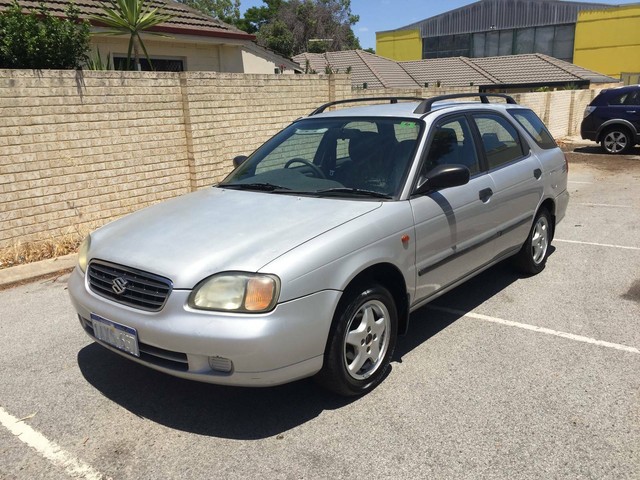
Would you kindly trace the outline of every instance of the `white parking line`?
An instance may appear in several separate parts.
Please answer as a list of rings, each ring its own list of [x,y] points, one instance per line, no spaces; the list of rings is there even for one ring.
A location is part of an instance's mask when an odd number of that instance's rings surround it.
[[[592,242],[586,242],[570,240],[560,239],[554,238],[553,241],[556,242],[568,243],[575,244],[586,245],[603,247],[623,249],[630,250],[640,251],[640,247],[625,246],[610,244],[604,244]]]
[[[50,441],[40,433],[36,431],[19,419],[11,415],[0,406],[0,423],[20,440],[35,450],[53,464],[64,469],[68,476],[74,479],[93,480],[99,480],[110,479],[110,477],[105,476],[90,466],[75,458],[55,443]]]
[[[597,207],[601,207],[622,208],[633,208],[633,206],[629,205],[623,205],[609,204],[589,203],[574,203],[574,205],[588,206]]]
[[[429,306],[431,309],[475,319],[486,321],[499,324],[523,329],[560,337],[575,341],[601,346],[631,353],[640,354],[640,349],[624,345],[604,341],[565,332],[553,330],[548,328],[531,325],[488,316],[471,312],[466,312],[449,308],[436,306]]]

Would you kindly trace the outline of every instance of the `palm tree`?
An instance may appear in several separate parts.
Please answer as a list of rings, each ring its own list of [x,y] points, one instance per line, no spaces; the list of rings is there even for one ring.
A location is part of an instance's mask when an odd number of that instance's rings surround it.
[[[140,33],[171,19],[173,15],[161,13],[159,8],[151,8],[147,0],[110,0],[109,6],[103,4],[101,14],[91,16],[90,19],[103,24],[113,29],[104,33],[108,35],[130,35],[128,47],[126,69],[129,70],[132,51],[134,55],[135,70],[140,70],[140,49],[141,47],[150,66],[151,62]],[[147,32],[153,35],[167,36],[156,32]]]

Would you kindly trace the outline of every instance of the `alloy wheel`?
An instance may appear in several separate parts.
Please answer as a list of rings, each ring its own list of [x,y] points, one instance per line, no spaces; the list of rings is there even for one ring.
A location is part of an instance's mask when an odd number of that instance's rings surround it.
[[[628,144],[628,139],[626,134],[620,131],[615,130],[606,134],[603,143],[605,150],[610,153],[620,153],[626,149]]]
[[[344,361],[348,374],[356,380],[362,380],[368,378],[378,370],[383,363],[389,345],[388,334],[390,327],[390,315],[386,306],[378,300],[369,300],[360,307],[349,321],[346,332],[343,351]]]
[[[531,241],[532,253],[533,262],[537,265],[543,261],[546,255],[549,244],[549,224],[548,219],[544,216],[540,216],[537,221],[533,229]]]

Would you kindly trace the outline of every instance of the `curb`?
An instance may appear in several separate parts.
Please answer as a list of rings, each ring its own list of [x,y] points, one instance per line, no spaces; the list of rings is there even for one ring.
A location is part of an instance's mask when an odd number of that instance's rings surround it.
[[[77,254],[70,254],[63,256],[32,263],[16,266],[0,270],[0,288],[5,288],[16,284],[29,282],[42,277],[65,273],[74,268],[77,262]]]

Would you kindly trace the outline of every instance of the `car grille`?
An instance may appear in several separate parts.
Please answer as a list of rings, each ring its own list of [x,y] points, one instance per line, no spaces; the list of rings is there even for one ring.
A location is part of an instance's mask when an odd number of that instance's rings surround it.
[[[98,260],[93,260],[88,267],[88,279],[91,290],[95,293],[119,303],[147,311],[158,311],[162,309],[172,289],[172,282],[168,279],[138,270]]]

